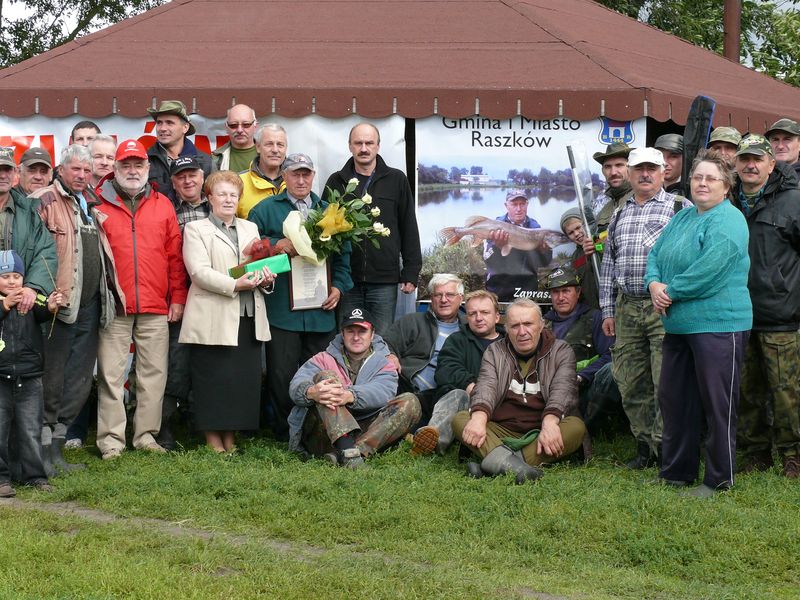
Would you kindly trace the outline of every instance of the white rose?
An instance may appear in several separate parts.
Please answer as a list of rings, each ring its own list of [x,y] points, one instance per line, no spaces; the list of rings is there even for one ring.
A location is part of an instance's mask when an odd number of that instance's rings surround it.
[[[378,233],[382,233],[385,229],[384,225],[383,224],[379,222],[374,222],[373,227],[374,231]]]
[[[384,237],[386,237],[390,236],[391,232],[392,231],[388,228],[384,228],[383,231],[381,231],[380,235]]]
[[[354,177],[355,178],[350,178],[352,179],[348,181],[348,185],[352,185],[357,186],[359,182],[358,178]]]
[[[380,207],[373,207],[370,212],[373,217],[377,217],[380,216],[381,212],[379,208]]]
[[[372,197],[369,193],[365,193],[362,198],[362,202],[367,205],[371,204],[372,202]]]

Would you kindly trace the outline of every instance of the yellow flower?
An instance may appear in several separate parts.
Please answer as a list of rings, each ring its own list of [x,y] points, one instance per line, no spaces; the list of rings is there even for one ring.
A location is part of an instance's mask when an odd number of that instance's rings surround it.
[[[372,197],[369,193],[365,193],[361,199],[364,204],[368,205],[372,203]]]
[[[321,219],[317,222],[316,227],[322,230],[322,236],[331,236],[335,234],[352,230],[353,224],[346,220],[345,215],[346,211],[344,207],[340,207],[338,203],[331,203],[325,210]]]

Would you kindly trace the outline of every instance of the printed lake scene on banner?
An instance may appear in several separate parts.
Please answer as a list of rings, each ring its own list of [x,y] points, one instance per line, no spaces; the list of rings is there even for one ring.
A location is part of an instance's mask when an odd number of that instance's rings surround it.
[[[423,266],[419,290],[421,300],[426,298],[425,286],[433,273],[446,272],[458,274],[466,283],[467,290],[487,289],[496,293],[502,303],[524,297],[547,303],[550,295],[542,285],[553,268],[571,262],[574,246],[561,230],[560,223],[562,213],[578,204],[566,146],[579,142],[589,155],[606,147],[601,140],[613,136],[624,137],[630,145],[645,139],[645,119],[630,122],[599,119],[584,122],[565,118],[535,120],[520,116],[501,120],[476,117],[456,119],[434,117],[416,121],[416,153],[418,165],[417,213],[423,254]],[[594,193],[599,194],[605,187],[600,165],[589,160]]]

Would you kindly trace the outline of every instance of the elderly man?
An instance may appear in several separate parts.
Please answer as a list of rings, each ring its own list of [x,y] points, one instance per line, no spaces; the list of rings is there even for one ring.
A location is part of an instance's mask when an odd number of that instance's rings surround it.
[[[342,298],[341,315],[356,306],[366,307],[374,317],[377,333],[384,334],[393,321],[396,307],[398,283],[403,293],[409,294],[415,291],[422,262],[414,199],[408,179],[402,171],[389,167],[380,155],[380,132],[371,123],[361,123],[351,128],[348,143],[352,156],[340,171],[329,176],[325,189],[335,190],[343,194],[348,182],[355,177],[359,182],[353,193],[359,198],[369,193],[373,201],[372,205],[380,210],[380,222],[391,230],[390,237],[381,239],[379,249],[366,239],[354,247],[351,257],[351,272],[355,286]]]
[[[298,370],[290,384],[289,393],[295,405],[290,416],[290,449],[324,457],[338,466],[357,468],[364,464],[363,459],[391,445],[405,435],[420,418],[420,404],[413,394],[405,393],[396,396],[398,380],[397,372],[389,359],[389,351],[385,343],[375,331],[373,318],[365,308],[355,307],[343,316],[341,332],[330,343],[325,351],[315,355]]]
[[[94,189],[99,185],[101,180],[112,172],[117,145],[113,137],[105,134],[98,134],[90,143],[88,147],[92,158],[92,170],[91,185]]]
[[[793,166],[799,180],[800,178],[800,124],[788,118],[783,118],[774,123],[764,135],[769,140],[772,147],[775,160],[785,162]]]
[[[580,403],[580,413],[587,427],[591,430],[599,417],[603,412],[616,406],[621,406],[619,390],[611,372],[611,350],[615,339],[603,333],[601,312],[581,302],[581,279],[576,271],[568,267],[562,267],[553,271],[548,277],[546,286],[550,292],[553,308],[544,315],[546,328],[552,331],[557,339],[562,339],[568,343],[575,354]]]
[[[738,429],[738,446],[744,456],[743,472],[768,469],[773,465],[772,447],[776,448],[783,461],[783,472],[786,477],[797,478],[800,474],[800,345],[797,332],[800,325],[800,191],[794,170],[786,162],[776,162],[770,142],[760,135],[748,135],[742,139],[736,157],[736,170],[740,180],[732,194],[735,203],[745,215],[750,235],[749,250],[751,262],[748,285],[753,306],[753,326],[746,350],[741,383]]]
[[[282,172],[282,166],[285,159],[288,147],[287,135],[285,129],[279,125],[272,123],[267,123],[257,129],[254,139],[258,154],[253,160],[248,170],[240,174],[243,181],[244,186],[236,214],[241,218],[247,218],[252,208],[266,198],[282,193],[286,188]]]
[[[123,401],[123,386],[130,344],[135,343],[137,388],[137,405],[134,421],[133,446],[137,449],[163,453],[165,449],[154,440],[161,427],[162,400],[167,376],[168,323],[181,320],[187,293],[187,277],[182,260],[181,235],[173,208],[168,198],[154,190],[148,182],[150,164],[144,146],[136,140],[125,140],[116,151],[113,176],[106,179],[97,191],[101,204],[96,208],[98,231],[113,278],[117,316],[111,324],[100,332],[98,355],[98,412],[97,445],[104,460],[116,459],[125,448],[126,411]]]
[[[25,152],[20,159],[19,168],[19,183],[15,188],[25,196],[30,196],[36,191],[50,184],[52,177],[52,161],[50,155],[44,149],[37,147],[32,147]]]
[[[602,166],[602,172],[606,182],[606,189],[594,200],[593,211],[596,215],[598,234],[606,230],[612,214],[621,204],[624,197],[630,194],[631,188],[628,178],[628,158],[631,148],[623,142],[614,142],[606,147],[605,152],[598,152],[593,154],[593,159]]]
[[[12,188],[16,166],[13,147],[0,147],[0,250],[15,250],[23,261],[25,276],[22,290],[23,298],[17,306],[22,313],[31,310],[38,293],[48,296],[55,288],[54,278],[57,267],[57,261],[55,244],[37,212],[38,200],[28,200],[17,190]]]
[[[348,241],[343,246],[342,253],[328,258],[331,274],[331,289],[318,309],[291,311],[289,273],[282,273],[276,279],[273,293],[267,296],[267,309],[272,337],[267,346],[267,398],[271,411],[267,415],[274,435],[285,442],[288,438],[288,417],[293,405],[287,391],[291,380],[301,364],[325,349],[336,334],[335,310],[342,295],[352,287],[349,266],[351,247]],[[283,236],[283,222],[291,211],[298,211],[306,217],[309,210],[323,210],[328,204],[311,191],[315,172],[314,164],[306,154],[291,154],[284,160],[282,176],[286,185],[285,191],[266,202],[258,203],[247,217],[257,225],[262,238],[267,237],[276,251],[295,257],[297,253],[291,241]]]
[[[733,164],[735,155],[742,137],[740,132],[736,129],[732,127],[716,127],[711,134],[707,147],[718,152],[727,158]]]
[[[485,243],[483,257],[487,268],[486,279],[486,289],[496,294],[501,302],[508,302],[517,297],[535,297],[538,287],[538,269],[548,265],[552,259],[552,252],[548,246],[544,245],[534,250],[526,251],[508,246],[510,234],[502,229],[491,231],[489,239]],[[539,223],[527,214],[529,202],[527,195],[523,190],[514,189],[507,192],[505,204],[506,214],[500,216],[495,219],[528,229],[540,229]]]
[[[567,343],[556,339],[551,332],[545,329],[540,307],[531,299],[518,299],[511,304],[506,313],[506,339],[490,345],[483,356],[477,382],[471,396],[469,410],[455,414],[452,424],[456,437],[482,459],[479,466],[473,464],[469,469],[471,476],[515,474],[517,483],[538,479],[543,473],[536,465],[558,461],[573,453],[581,446],[586,431],[582,420],[574,415],[577,411],[577,384],[574,353]]]
[[[643,282],[648,254],[663,229],[677,211],[692,204],[684,198],[666,192],[663,188],[665,162],[661,151],[654,148],[639,148],[631,151],[628,161],[630,181],[634,192],[613,215],[608,230],[608,236],[601,269],[600,290],[600,303],[603,319],[603,330],[608,337],[617,336],[613,351],[612,371],[622,397],[623,408],[630,422],[631,430],[637,442],[637,456],[626,465],[634,470],[655,466],[660,450],[662,424],[657,398],[661,364],[661,347],[664,331],[659,315],[655,311]]]
[[[243,172],[249,169],[252,162],[259,154],[254,142],[254,134],[258,125],[255,112],[251,107],[243,104],[238,104],[228,109],[225,123],[225,127],[229,137],[229,141],[212,152],[212,160],[216,170],[231,170],[237,173]]]
[[[488,346],[505,335],[504,327],[499,325],[500,313],[497,297],[492,293],[482,289],[467,294],[465,304],[467,323],[461,325],[459,331],[449,336],[443,345],[438,358],[435,374],[436,388],[436,402],[428,425],[420,428],[415,432],[412,443],[412,455],[426,455],[435,451],[443,455],[453,440],[451,422],[454,414],[469,407],[469,396],[475,386],[483,354]]]
[[[87,147],[101,132],[100,128],[93,122],[88,120],[77,122],[71,131],[69,139],[69,144],[75,144]]]
[[[65,462],[62,452],[68,428],[79,414],[89,395],[97,354],[99,327],[108,325],[114,317],[114,303],[106,284],[106,271],[92,208],[99,202],[90,189],[92,159],[88,148],[75,144],[63,149],[55,181],[32,195],[39,200],[38,210],[43,222],[54,235],[58,257],[58,269],[55,274],[56,286],[64,293],[65,303],[57,313],[49,335],[45,341],[45,360],[47,367],[43,376],[44,406],[43,451],[46,467],[57,467],[67,472],[79,467]]]
[[[213,169],[210,155],[196,149],[194,143],[187,137],[195,134],[195,128],[188,117],[185,105],[181,102],[176,100],[161,101],[160,106],[156,109],[151,108],[146,110],[154,118],[157,141],[148,151],[148,160],[150,164],[150,181],[157,185],[157,191],[170,199],[174,199],[174,192],[170,178],[170,170],[172,163],[180,157],[195,156],[202,168],[205,176],[209,175]]]
[[[459,326],[466,321],[459,314],[459,308],[464,296],[464,284],[457,276],[450,274],[435,274],[428,283],[428,291],[431,298],[430,309],[424,313],[419,312],[406,315],[393,323],[384,337],[392,353],[391,360],[400,372],[400,390],[414,393],[420,401],[422,409],[421,425],[426,425],[431,417],[436,397],[436,389],[435,372],[438,364],[439,354],[447,337],[459,330]]]
[[[681,180],[683,161],[684,140],[682,135],[676,134],[665,134],[657,137],[654,147],[662,153],[664,164],[664,187],[667,192],[681,195],[685,195],[684,184]]]

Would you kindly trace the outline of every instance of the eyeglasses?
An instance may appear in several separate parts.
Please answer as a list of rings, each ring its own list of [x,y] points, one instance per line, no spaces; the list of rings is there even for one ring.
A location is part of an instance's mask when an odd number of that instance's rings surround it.
[[[240,128],[245,129],[251,128],[256,121],[251,121],[247,122],[236,122],[232,123],[230,122],[226,122],[226,127],[232,130],[236,130]]]
[[[723,178],[713,176],[709,175],[695,174],[690,177],[691,180],[696,183],[701,184],[705,182],[711,183],[715,181],[724,181]]]
[[[432,298],[439,300],[442,300],[446,298],[448,300],[453,300],[457,297],[461,295],[460,294],[454,293],[437,293],[432,295]]]

